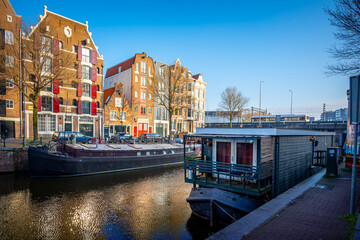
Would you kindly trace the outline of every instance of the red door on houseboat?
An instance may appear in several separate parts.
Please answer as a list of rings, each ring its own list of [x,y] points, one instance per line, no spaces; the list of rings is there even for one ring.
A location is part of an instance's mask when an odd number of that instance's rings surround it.
[[[236,146],[236,164],[247,165],[253,165],[253,144],[251,143],[237,143]]]
[[[134,126],[134,130],[133,135],[134,137],[138,137],[137,126]]]
[[[217,156],[216,155],[217,162],[231,163],[231,142],[217,142],[216,148],[216,152]]]

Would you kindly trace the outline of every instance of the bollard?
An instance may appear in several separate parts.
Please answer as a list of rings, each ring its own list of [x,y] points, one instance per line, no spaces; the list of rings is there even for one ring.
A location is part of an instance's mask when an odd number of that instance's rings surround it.
[[[98,148],[99,140],[98,136],[96,139],[96,148]]]
[[[40,144],[42,144],[42,137],[40,137]]]

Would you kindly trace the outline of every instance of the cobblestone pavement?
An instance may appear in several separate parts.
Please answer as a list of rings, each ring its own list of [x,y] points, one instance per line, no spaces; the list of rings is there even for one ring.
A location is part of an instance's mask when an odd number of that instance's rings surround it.
[[[324,178],[319,181],[317,185],[324,185],[334,187],[331,189],[322,189],[315,187],[311,188],[303,194],[297,198],[290,204],[269,220],[244,237],[244,239],[277,239],[299,239],[303,240],[308,239],[349,239],[348,223],[345,216],[349,214],[350,204],[351,178],[351,173],[347,172],[341,170],[342,166],[339,169],[339,178]],[[356,212],[359,212],[360,198],[360,182],[357,180]]]

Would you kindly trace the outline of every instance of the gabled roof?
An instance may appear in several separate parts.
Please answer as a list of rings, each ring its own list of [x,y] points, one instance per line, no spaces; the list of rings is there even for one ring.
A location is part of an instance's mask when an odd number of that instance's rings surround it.
[[[115,87],[114,87],[112,88],[111,88],[104,90],[103,100],[104,102],[102,103],[106,104],[115,90]]]
[[[193,75],[192,77],[197,80],[199,78],[200,74],[195,74],[197,75]]]
[[[135,57],[133,57],[129,59],[116,65],[112,67],[107,69],[106,75],[105,78],[107,78],[115,75],[119,73],[119,67],[121,67],[121,72],[125,71],[126,70],[131,68],[133,63],[134,63],[135,59]]]
[[[44,5],[44,16],[40,15],[40,19],[37,23],[31,30],[27,37],[28,38],[33,34],[42,22],[46,19],[49,14],[51,14],[57,17],[65,19],[73,22],[82,26],[90,39],[98,55],[98,57],[103,58],[103,56],[99,54],[98,48],[92,38],[92,34],[90,31],[89,33],[88,24],[87,20],[85,24],[72,19],[66,17],[56,13],[52,12],[48,10],[46,5]]]
[[[22,17],[20,15],[16,14],[16,13],[13,7],[12,6],[10,1],[8,0],[6,0],[2,2],[5,4],[6,7],[7,2],[10,8],[17,17]]]

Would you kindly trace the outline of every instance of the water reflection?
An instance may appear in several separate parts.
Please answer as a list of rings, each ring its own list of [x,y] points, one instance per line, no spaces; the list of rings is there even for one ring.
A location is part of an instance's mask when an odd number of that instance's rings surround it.
[[[18,175],[0,175],[0,239],[137,239],[203,239],[218,229],[208,229],[208,222],[204,222],[191,215],[191,210],[185,199],[189,196],[192,185],[184,183],[183,168],[180,166],[119,173],[74,178],[52,179],[30,179],[26,176]]]

